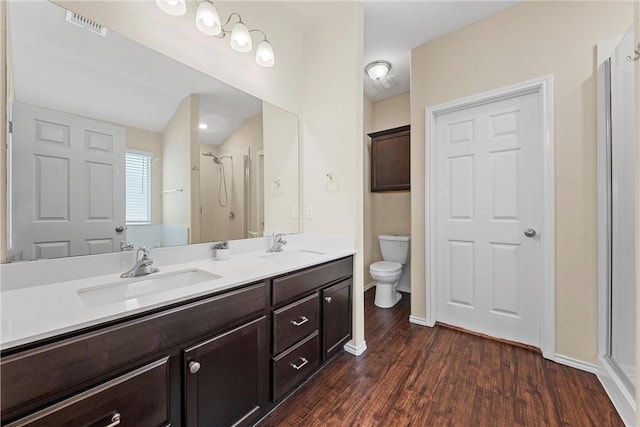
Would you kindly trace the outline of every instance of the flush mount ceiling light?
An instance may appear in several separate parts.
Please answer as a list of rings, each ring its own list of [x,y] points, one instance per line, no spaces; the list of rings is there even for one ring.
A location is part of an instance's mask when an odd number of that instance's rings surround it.
[[[221,39],[230,34],[230,44],[231,48],[238,52],[243,53],[249,52],[253,50],[252,32],[259,32],[263,37],[256,50],[256,63],[263,67],[272,67],[275,63],[275,56],[273,48],[262,30],[256,29],[249,29],[244,23],[240,15],[236,12],[231,13],[225,23],[221,24],[221,19],[212,1],[208,0],[203,0],[199,3],[195,0],[193,2],[197,5],[196,18],[196,27],[204,34]],[[170,15],[179,16],[186,14],[186,0],[155,0],[159,8]],[[237,21],[230,30],[228,27],[233,17],[237,17]]]
[[[370,63],[365,67],[365,72],[371,79],[375,81],[379,81],[385,77],[391,68],[391,64],[387,61],[382,60],[378,60]]]

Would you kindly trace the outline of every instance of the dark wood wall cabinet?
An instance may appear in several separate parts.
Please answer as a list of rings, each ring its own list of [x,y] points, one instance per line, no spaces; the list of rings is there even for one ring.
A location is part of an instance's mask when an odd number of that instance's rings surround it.
[[[401,191],[410,190],[410,125],[367,134],[371,139],[371,192],[394,191]]]
[[[320,367],[351,338],[351,297],[352,256],[238,288],[189,301],[147,314],[140,314],[34,345],[3,351],[0,361],[0,408],[2,425],[15,426],[194,426],[253,425],[311,374]]]

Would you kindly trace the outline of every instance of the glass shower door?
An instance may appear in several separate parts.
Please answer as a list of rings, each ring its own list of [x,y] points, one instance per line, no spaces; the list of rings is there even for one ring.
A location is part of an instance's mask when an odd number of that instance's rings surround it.
[[[610,176],[610,304],[609,357],[621,375],[630,394],[635,395],[636,384],[635,361],[636,334],[635,319],[636,314],[635,261],[635,239],[636,221],[635,204],[636,148],[634,138],[634,67],[633,62],[626,58],[633,49],[633,27],[626,34],[611,57],[609,65],[610,85],[609,132]]]

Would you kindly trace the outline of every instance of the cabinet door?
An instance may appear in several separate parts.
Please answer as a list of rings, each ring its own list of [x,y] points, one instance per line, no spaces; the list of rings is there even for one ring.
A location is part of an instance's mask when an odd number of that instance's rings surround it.
[[[348,279],[322,290],[323,318],[323,361],[329,358],[341,349],[344,344],[351,338],[351,295],[352,279]]]
[[[268,399],[268,356],[266,317],[263,317],[184,350],[183,357],[185,385],[184,389],[185,415],[185,423],[187,427],[204,426],[229,426],[234,425],[243,426],[253,424],[264,412]]]

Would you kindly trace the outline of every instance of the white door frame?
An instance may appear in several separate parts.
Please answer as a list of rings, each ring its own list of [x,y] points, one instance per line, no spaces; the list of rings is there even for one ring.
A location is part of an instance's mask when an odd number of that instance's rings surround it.
[[[435,153],[436,136],[435,127],[437,116],[535,92],[539,96],[543,142],[541,159],[542,179],[542,223],[540,227],[541,259],[540,322],[540,344],[543,357],[555,360],[555,219],[554,158],[553,106],[553,75],[543,77],[426,108],[426,119],[427,129],[425,145],[425,165],[428,165],[428,171],[425,176],[427,193],[425,200],[425,206],[427,234],[426,262],[427,274],[426,305],[427,309],[426,326],[434,326],[436,321],[436,278],[435,269],[430,267],[436,265],[435,257],[436,249],[436,210],[437,206],[436,195],[437,186],[436,177],[436,156],[430,154]]]

